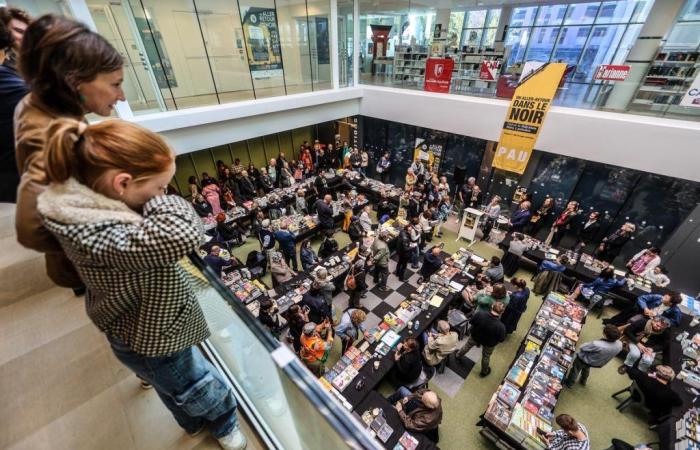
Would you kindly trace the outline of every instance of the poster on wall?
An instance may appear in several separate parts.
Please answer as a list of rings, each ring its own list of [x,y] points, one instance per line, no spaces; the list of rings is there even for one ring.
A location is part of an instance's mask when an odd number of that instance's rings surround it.
[[[524,172],[554,95],[567,67],[565,63],[548,63],[543,65],[528,76],[522,79],[515,91],[509,107],[493,161],[493,167],[520,174]]]
[[[317,58],[318,64],[330,64],[329,34],[328,19],[324,17],[315,17],[315,26],[316,30],[315,35],[316,40]]]
[[[691,85],[685,93],[680,103],[681,106],[696,107],[700,107],[700,73],[694,80]]]
[[[501,66],[501,60],[486,60],[482,61],[480,69],[479,78],[482,80],[492,81],[496,81],[498,76],[499,71]]]
[[[416,138],[414,146],[414,150],[413,161],[421,160],[426,167],[432,167],[432,173],[437,174],[440,165],[440,161],[443,153],[443,145],[439,143],[429,141],[423,138]]]
[[[424,89],[426,91],[432,92],[447,93],[449,92],[453,68],[454,70],[454,61],[450,58],[428,58],[426,63]]]
[[[283,70],[279,36],[275,9],[251,7],[245,13],[242,19],[242,24],[247,47],[248,60],[251,73],[254,79],[265,79],[283,76]]]
[[[631,66],[627,65],[606,65],[600,65],[596,70],[593,77],[594,80],[611,81],[624,81],[630,73]]]

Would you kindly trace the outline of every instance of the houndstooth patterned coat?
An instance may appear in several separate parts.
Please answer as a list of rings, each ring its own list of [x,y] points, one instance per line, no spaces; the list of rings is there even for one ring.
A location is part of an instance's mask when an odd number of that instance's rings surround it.
[[[58,239],[67,255],[77,269],[87,288],[86,301],[87,314],[102,332],[126,342],[135,353],[151,357],[167,355],[185,349],[202,341],[209,336],[208,328],[187,276],[178,261],[198,247],[203,235],[201,221],[189,203],[178,196],[158,196],[147,202],[141,215],[128,208],[123,202],[108,198],[71,179],[64,183],[51,185],[38,199],[38,209],[46,226]]]

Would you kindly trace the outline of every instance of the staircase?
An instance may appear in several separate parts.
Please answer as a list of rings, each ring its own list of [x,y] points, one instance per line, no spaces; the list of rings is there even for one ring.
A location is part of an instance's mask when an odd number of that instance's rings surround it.
[[[197,449],[219,448],[216,442],[204,432],[195,438],[188,437],[178,426],[153,390],[142,390],[136,377],[115,359],[104,337],[85,315],[83,298],[77,298],[70,289],[55,287],[45,274],[43,255],[21,247],[16,241],[14,229],[14,205],[0,203],[0,400],[0,448],[9,450],[78,449]]]

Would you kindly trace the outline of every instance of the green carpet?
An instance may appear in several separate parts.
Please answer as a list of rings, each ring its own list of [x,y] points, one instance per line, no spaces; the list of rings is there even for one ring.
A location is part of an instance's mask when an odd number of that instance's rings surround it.
[[[611,398],[610,394],[629,385],[629,377],[619,375],[616,370],[623,360],[616,359],[601,369],[593,369],[586,387],[577,384],[574,388],[563,390],[554,414],[569,413],[587,427],[591,440],[591,449],[601,449],[609,447],[612,438],[618,438],[634,444],[656,440],[656,435],[647,428],[643,414],[632,409],[620,414],[615,408],[617,400]],[[541,297],[532,294],[529,301],[529,307],[522,317],[517,330],[502,344],[497,347],[491,359],[492,374],[486,378],[480,378],[478,374],[479,362],[454,398],[443,395],[443,421],[440,427],[440,447],[445,450],[470,449],[491,449],[495,447],[480,435],[476,423],[505,374],[541,303]],[[453,253],[459,248],[469,246],[466,241],[457,242],[453,223],[443,228],[444,237],[433,242],[444,242],[446,252]],[[602,330],[601,320],[591,316],[582,330],[581,343],[599,338]],[[490,244],[479,242],[471,247],[479,255],[485,258],[502,255],[502,251]],[[243,261],[251,250],[259,250],[258,240],[252,237],[244,245],[234,250],[234,254]],[[341,248],[350,242],[346,233],[340,232],[335,235]],[[379,387],[382,393],[388,395],[395,387],[385,382]],[[515,276],[529,281],[532,273],[521,270]],[[319,236],[312,241],[316,250],[320,244],[321,240]],[[339,358],[339,344],[333,353],[334,359]],[[263,280],[271,285],[269,274]],[[609,310],[604,316],[611,316],[613,312]]]

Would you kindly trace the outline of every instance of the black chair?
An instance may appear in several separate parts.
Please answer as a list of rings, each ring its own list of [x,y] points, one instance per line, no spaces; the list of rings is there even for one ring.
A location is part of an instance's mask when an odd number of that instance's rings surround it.
[[[612,394],[611,397],[616,398],[620,395],[624,393],[629,393],[630,395],[624,400],[615,407],[620,412],[624,412],[624,410],[633,404],[637,404],[641,406],[645,406],[645,400],[643,392],[642,392],[634,381],[626,388]]]
[[[562,274],[560,281],[556,289],[560,293],[566,295],[570,294],[574,289],[577,283],[576,277],[567,276],[569,275]]]
[[[439,443],[439,427],[434,428],[436,429],[428,430],[423,432],[424,436],[434,443],[436,444]]]

